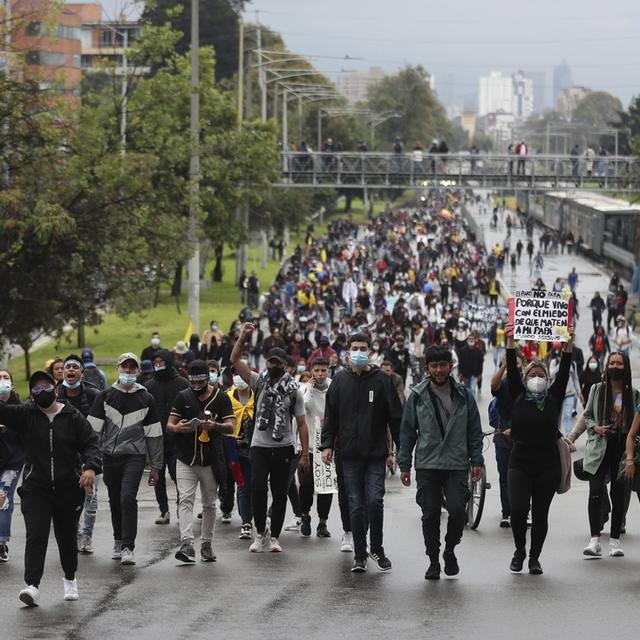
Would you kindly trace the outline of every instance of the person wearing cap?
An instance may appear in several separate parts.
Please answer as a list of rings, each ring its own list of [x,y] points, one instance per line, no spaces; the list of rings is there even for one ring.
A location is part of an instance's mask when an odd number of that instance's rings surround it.
[[[329,360],[333,354],[337,352],[330,346],[330,341],[328,336],[323,335],[319,337],[318,343],[318,347],[312,352],[308,360],[308,366],[311,367],[314,361],[318,358]]]
[[[29,380],[30,402],[14,405],[0,402],[0,423],[16,434],[25,454],[25,464],[21,486],[18,490],[26,531],[24,588],[19,595],[20,600],[30,607],[38,604],[40,583],[43,575],[50,528],[53,521],[63,574],[64,600],[78,600],[78,591],[76,579],[77,563],[76,535],[79,511],[84,498],[84,489],[92,486],[95,476],[101,470],[98,438],[82,414],[71,405],[59,402],[54,378],[45,371],[36,371]]]
[[[90,383],[82,380],[83,363],[77,355],[71,354],[65,358],[64,362],[62,383],[58,388],[58,400],[74,406],[86,418],[89,414],[94,402],[100,391]],[[79,524],[78,537],[78,551],[82,553],[93,553],[92,538],[98,506],[98,492],[101,475],[95,477],[92,490],[86,493],[83,508],[83,515]]]
[[[186,563],[195,563],[194,538],[192,526],[196,489],[200,486],[202,504],[201,557],[202,562],[212,562],[216,560],[213,548],[217,493],[219,486],[225,486],[227,471],[222,435],[234,432],[234,414],[230,399],[217,383],[211,381],[209,366],[203,360],[194,360],[188,367],[188,388],[179,392],[173,403],[167,424],[167,431],[174,435],[177,455],[176,472],[179,500],[180,545],[175,555],[176,560]]]
[[[140,361],[149,360],[147,361],[152,361],[157,353],[161,348],[160,332],[154,331],[151,336],[150,345],[144,348],[140,357]]]
[[[266,354],[267,368],[260,374],[253,372],[241,358],[244,343],[254,328],[254,324],[246,323],[231,353],[231,360],[236,372],[253,389],[255,396],[254,427],[250,452],[252,472],[253,505],[256,536],[250,548],[253,553],[267,550],[274,552],[282,552],[279,538],[285,518],[291,463],[295,455],[295,434],[293,430],[293,417],[297,425],[301,447],[300,468],[305,472],[309,467],[309,435],[305,415],[304,399],[300,386],[285,369],[288,358],[283,348],[275,347]],[[266,527],[268,487],[270,483],[272,496],[271,531]]]
[[[104,371],[98,368],[94,361],[94,355],[92,350],[86,347],[81,354],[83,366],[82,376],[82,380],[90,383],[102,391],[106,389],[108,385],[107,377]]]
[[[187,374],[187,365],[194,359],[193,355],[190,351],[188,346],[185,341],[178,341],[171,353],[174,363],[174,365],[182,377],[186,378]]]
[[[113,558],[125,565],[135,565],[134,553],[138,518],[137,495],[147,456],[150,462],[149,485],[154,487],[163,464],[163,435],[154,399],[147,389],[136,382],[140,367],[136,354],[129,352],[121,355],[117,361],[118,380],[107,390],[100,393],[94,403],[88,418],[91,425],[101,438],[103,458],[104,481],[108,490],[114,539]]]

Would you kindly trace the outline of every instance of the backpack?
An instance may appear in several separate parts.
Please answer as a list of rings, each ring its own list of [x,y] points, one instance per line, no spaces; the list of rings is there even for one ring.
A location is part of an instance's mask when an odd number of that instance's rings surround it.
[[[498,431],[501,427],[501,420],[498,407],[498,397],[493,397],[488,407],[489,425]]]
[[[92,385],[101,390],[105,390],[105,382],[100,372],[96,366],[92,363],[86,363],[81,378],[83,382],[86,382]]]

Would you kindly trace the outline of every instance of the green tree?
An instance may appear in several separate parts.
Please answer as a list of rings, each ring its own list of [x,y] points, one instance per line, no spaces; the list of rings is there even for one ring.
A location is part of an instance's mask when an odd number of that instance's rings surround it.
[[[611,127],[611,123],[617,120],[618,114],[623,109],[622,104],[618,98],[604,91],[595,91],[587,94],[577,105],[572,117],[572,123],[576,123],[584,125],[591,128],[598,128]]]

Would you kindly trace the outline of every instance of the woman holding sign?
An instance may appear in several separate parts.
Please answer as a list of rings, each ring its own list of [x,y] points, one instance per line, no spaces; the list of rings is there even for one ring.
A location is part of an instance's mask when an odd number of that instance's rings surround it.
[[[510,393],[513,399],[511,437],[514,445],[511,455],[508,475],[509,495],[511,506],[511,523],[516,551],[510,565],[511,571],[518,572],[522,570],[526,552],[527,515],[531,504],[532,528],[528,567],[531,574],[538,575],[543,573],[539,560],[548,529],[548,514],[551,502],[559,486],[561,468],[557,440],[561,435],[558,429],[558,424],[570,370],[573,341],[573,325],[569,326],[569,339],[564,345],[559,368],[553,384],[549,384],[549,371],[543,362],[534,360],[528,364],[522,379],[518,368],[513,324],[509,323],[506,328],[508,338],[507,351],[507,377]]]

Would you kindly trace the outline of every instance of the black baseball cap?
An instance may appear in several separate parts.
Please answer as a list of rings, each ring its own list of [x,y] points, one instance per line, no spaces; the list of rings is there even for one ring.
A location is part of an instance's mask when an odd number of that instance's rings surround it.
[[[285,365],[289,364],[288,363],[288,357],[284,349],[277,347],[273,347],[268,353],[266,359],[268,361],[273,359],[278,361]]]
[[[53,385],[56,386],[56,382],[52,375],[45,371],[41,370],[34,372],[31,376],[29,380],[29,389],[32,389],[34,387],[37,380],[46,379]]]

